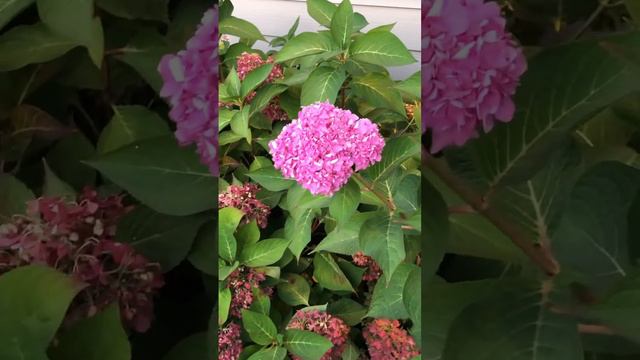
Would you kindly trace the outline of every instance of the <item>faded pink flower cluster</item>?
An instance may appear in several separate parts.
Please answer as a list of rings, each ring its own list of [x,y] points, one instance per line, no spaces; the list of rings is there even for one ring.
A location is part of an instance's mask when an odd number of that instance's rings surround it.
[[[413,338],[405,330],[401,328],[398,320],[379,319],[375,319],[366,326],[363,332],[363,336],[367,344],[370,357],[371,360],[387,360],[391,359],[400,360],[408,360],[420,354]]]
[[[256,198],[256,195],[260,189],[256,184],[251,183],[247,183],[241,186],[237,185],[230,185],[226,191],[218,195],[219,208],[232,207],[239,209],[244,213],[242,223],[246,224],[254,220],[256,220],[258,226],[264,229],[267,225],[267,222],[270,211],[269,207]]]
[[[261,287],[260,284],[267,279],[265,274],[248,267],[241,266],[229,275],[227,287],[231,290],[232,296],[230,311],[231,316],[238,318],[242,317],[241,311],[250,307],[254,300],[253,291],[255,289],[263,292],[265,295],[272,296],[273,289],[269,287]]]
[[[342,319],[333,316],[323,311],[315,310],[298,310],[287,325],[287,329],[293,329],[311,331],[327,338],[332,342],[333,347],[326,352],[319,360],[340,360],[346,345],[350,328]],[[300,360],[300,358],[291,354],[292,360]]]
[[[273,57],[269,56],[265,62],[259,54],[243,52],[237,59],[236,67],[240,80],[244,80],[248,74],[257,68],[266,64],[274,63]],[[279,97],[275,95],[270,101],[266,107],[262,112],[271,121],[286,120],[289,118],[287,114],[280,105]],[[271,83],[277,80],[284,78],[284,72],[282,66],[279,64],[275,64],[264,83]],[[246,96],[246,100],[249,102],[255,97],[256,93],[255,91]],[[223,102],[222,106],[227,106],[230,104],[224,104]]]
[[[274,163],[274,167],[280,170],[285,177],[294,179],[314,195],[331,196],[347,183],[354,171],[362,170],[374,163],[380,161],[385,143],[376,124],[365,118],[361,119],[350,111],[338,108],[327,102],[304,106],[295,120],[285,126],[277,138],[268,144]]]
[[[485,0],[427,0],[423,4],[422,39],[422,73],[423,81],[422,96],[424,103],[423,129],[428,127],[432,132],[432,152],[437,152],[450,145],[462,145],[470,139],[477,136],[477,131],[480,125],[485,133],[491,130],[496,121],[507,122],[514,118],[515,106],[512,100],[521,76],[526,70],[526,59],[511,35],[505,31],[505,20],[501,15],[499,5],[493,1],[485,3]]]
[[[225,327],[218,330],[218,360],[238,360],[243,349],[242,341],[240,338],[241,329],[239,324],[234,323],[230,323]]]
[[[122,203],[120,195],[100,199],[94,190],[86,188],[75,202],[68,202],[61,198],[40,198],[29,203],[27,215],[15,215],[11,222],[0,225],[0,275],[19,266],[34,264],[46,264],[88,285],[76,298],[67,313],[66,322],[71,323],[82,318],[90,317],[114,302],[119,302],[122,320],[128,327],[140,332],[146,331],[150,326],[153,316],[153,296],[163,284],[162,274],[158,264],[151,263],[127,244],[114,241],[116,225],[120,217],[129,210]]]
[[[361,252],[356,252],[353,256],[353,263],[358,266],[367,268],[362,278],[365,281],[375,281],[379,279],[382,274],[382,270],[376,261],[372,257],[368,256]]]
[[[266,61],[262,59],[260,55],[255,53],[251,53],[243,52],[237,59],[237,70],[238,76],[240,80],[244,80],[249,73],[257,68],[266,64],[271,64],[275,62],[272,56],[269,56]],[[270,83],[284,77],[283,67],[279,64],[275,64],[267,78],[265,83]]]
[[[185,146],[195,143],[202,162],[207,165],[213,175],[218,176],[219,172],[217,148],[217,107],[218,91],[217,70],[218,66],[217,53],[217,11],[210,9],[205,13],[201,23],[195,34],[186,44],[186,49],[174,54],[165,55],[160,61],[158,69],[165,81],[159,95],[168,99],[171,106],[170,116],[177,125],[176,137],[181,145]]]

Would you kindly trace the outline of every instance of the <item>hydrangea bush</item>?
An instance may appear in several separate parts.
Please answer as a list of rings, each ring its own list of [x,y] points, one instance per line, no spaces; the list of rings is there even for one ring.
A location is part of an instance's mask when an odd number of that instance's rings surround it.
[[[234,15],[232,1],[220,2],[220,37],[219,130],[220,155],[218,261],[218,359],[419,359],[421,352],[420,278],[421,190],[419,138],[421,131],[420,72],[400,81],[391,78],[388,68],[418,62],[393,32],[393,24],[369,24],[364,16],[354,11],[349,0],[335,4],[325,0],[310,0],[305,3],[309,14],[318,24],[317,32],[299,32],[297,20],[287,33],[268,42],[254,25]]]
[[[640,356],[640,329],[638,325],[640,283],[639,273],[640,165],[638,161],[640,112],[640,62],[640,9],[635,1],[539,1],[423,0],[422,71],[424,108],[423,181],[427,199],[423,288],[424,312],[423,355],[427,359],[463,360],[470,359],[634,359]],[[392,324],[379,324],[364,333],[365,339],[385,339],[396,331]]]
[[[217,133],[217,8],[209,0],[73,0],[4,1],[0,6],[0,319],[0,359],[104,360],[213,358],[217,329],[214,318],[217,273],[215,248],[218,170]],[[257,207],[248,217],[260,219],[269,208]],[[232,326],[227,333],[240,332]]]

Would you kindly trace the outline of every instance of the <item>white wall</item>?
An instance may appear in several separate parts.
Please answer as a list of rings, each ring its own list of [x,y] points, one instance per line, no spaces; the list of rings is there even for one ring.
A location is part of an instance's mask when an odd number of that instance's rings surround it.
[[[351,0],[355,11],[364,15],[370,24],[362,30],[365,31],[383,24],[397,23],[392,31],[402,40],[412,53],[417,62],[406,66],[389,68],[394,79],[403,79],[411,75],[420,69],[421,27],[420,0]],[[232,0],[234,7],[234,16],[250,21],[258,27],[268,40],[285,34],[299,15],[300,23],[296,34],[307,31],[317,31],[322,27],[308,15],[305,0]],[[268,50],[268,44],[259,40],[255,46],[262,50]],[[334,3],[340,3],[340,0],[329,0]]]

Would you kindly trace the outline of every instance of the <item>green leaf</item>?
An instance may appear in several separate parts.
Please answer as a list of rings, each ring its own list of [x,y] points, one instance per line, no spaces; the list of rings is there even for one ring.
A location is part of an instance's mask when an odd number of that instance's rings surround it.
[[[454,322],[450,331],[443,357],[445,359],[458,360],[474,358],[482,358],[500,360],[514,359],[533,360],[542,358],[546,360],[583,360],[584,354],[578,332],[576,320],[553,312],[549,308],[543,290],[534,291],[529,288],[522,288],[518,293],[508,294],[496,294],[490,298],[467,307]]]
[[[330,253],[322,252],[318,252],[314,257],[313,263],[314,265],[314,269],[313,276],[321,286],[329,290],[342,291],[354,291],[353,287]]]
[[[451,325],[461,312],[472,303],[477,302],[495,293],[497,289],[497,280],[492,280],[472,281],[466,281],[448,284],[449,283],[437,283],[433,281],[426,283],[422,286],[424,309],[430,309],[424,312],[425,318],[424,324],[425,330],[423,337],[423,354],[426,359],[443,359],[442,355]],[[502,315],[504,315],[504,308]]]
[[[236,259],[237,242],[234,236],[234,233],[240,222],[244,214],[241,210],[231,207],[227,207],[219,210],[218,232],[219,234],[218,252],[220,257],[230,262]]]
[[[253,287],[252,292],[254,301],[252,303],[249,309],[252,311],[263,314],[268,316],[270,311],[270,299],[269,295],[266,295],[263,291],[256,287]]]
[[[169,52],[169,48],[166,39],[154,31],[143,29],[136,34],[122,50],[122,54],[115,56],[115,58],[127,64],[137,71],[137,73],[159,94],[164,82],[158,69],[158,65],[162,57]]]
[[[0,173],[0,223],[11,221],[10,220],[12,216],[18,214],[25,214],[27,207],[27,202],[35,199],[35,197],[32,191],[12,175]]]
[[[499,260],[507,262],[522,263],[526,260],[521,250],[515,246],[511,240],[492,224],[482,216],[477,214],[452,214],[449,216],[451,224],[451,236],[446,248],[448,252],[461,255],[470,256],[474,256],[482,258]],[[442,260],[439,258],[438,263]]]
[[[218,275],[218,270],[216,267],[217,256],[216,251],[216,246],[218,233],[215,221],[210,221],[201,227],[195,240],[192,248],[188,256],[188,260],[197,268],[201,271],[209,275]],[[221,275],[219,280],[223,280]]]
[[[340,69],[334,69],[330,67],[319,67],[311,73],[309,77],[304,83],[302,87],[301,98],[301,106],[309,105],[318,102],[326,102],[335,103],[337,96],[346,77],[344,70]]]
[[[288,41],[286,45],[275,55],[275,59],[277,62],[281,62],[305,56],[328,52],[336,49],[336,45],[333,41],[331,37],[321,33],[304,32]]]
[[[256,96],[252,99],[251,104],[250,110],[250,115],[252,115],[263,110],[269,103],[274,97],[286,91],[288,87],[284,85],[276,84],[268,84],[258,91],[257,90]]]
[[[160,21],[165,23],[169,23],[169,11],[168,6],[169,0],[138,0],[134,1],[124,0],[96,0],[96,5],[106,11],[114,15],[122,18],[131,20],[135,19]]]
[[[98,141],[97,148],[99,153],[104,154],[121,148],[135,142],[160,136],[170,134],[170,129],[166,122],[157,113],[139,105],[131,106],[114,106],[114,115],[102,132]]]
[[[94,0],[69,0],[62,2],[55,0],[37,0],[38,12],[41,20],[52,32],[76,42],[76,44],[86,47],[93,62],[99,68],[101,68],[104,54],[104,39],[101,21],[99,17],[94,17]]]
[[[287,354],[287,350],[282,347],[271,347],[273,348],[263,349],[253,354],[246,360],[284,360]]]
[[[223,325],[226,321],[228,317],[231,300],[231,292],[229,288],[219,286],[218,293],[218,325]]]
[[[0,30],[13,19],[13,18],[35,2],[35,0],[0,0]]]
[[[235,67],[232,67],[229,71],[229,73],[225,81],[225,83],[228,93],[232,97],[240,97],[241,87],[241,82]]]
[[[81,359],[86,360],[121,359],[129,359],[131,356],[131,347],[126,333],[123,328],[118,303],[116,302],[97,314],[89,318],[81,320],[66,331],[63,331],[57,339],[56,344],[51,347],[48,353],[51,360]]]
[[[0,71],[10,71],[18,69],[30,64],[47,62],[61,56],[78,45],[75,41],[69,39],[61,35],[55,33],[39,22],[38,24],[32,25],[24,25],[13,27],[5,33],[0,36],[0,52],[2,55],[0,58]]]
[[[419,175],[407,174],[400,182],[393,194],[393,200],[399,210],[407,214],[412,214],[419,210],[420,206],[420,196],[419,198],[421,182]]]
[[[44,183],[42,191],[42,196],[57,197],[63,197],[69,200],[75,200],[76,197],[76,193],[74,189],[63,181],[51,170],[49,166],[45,160],[43,160],[44,174]]]
[[[421,273],[422,269],[418,267],[413,267],[408,276],[403,290],[402,299],[404,303],[404,306],[412,322],[411,332],[417,344],[420,345],[422,340],[421,332],[422,328],[422,313],[421,309],[422,301],[421,295],[422,279]]]
[[[330,204],[329,209],[330,214],[336,219],[338,223],[347,223],[351,217],[356,211],[359,205],[361,196],[360,189],[356,182],[353,180],[349,180],[349,182],[338,191],[333,197]]]
[[[627,241],[628,221],[627,215],[633,201],[640,188],[640,170],[612,162],[603,162],[589,169],[578,181],[571,192],[566,208],[572,210],[564,213],[558,229],[551,240],[553,251],[561,265],[589,276],[591,280],[608,283],[618,278],[627,276],[631,265]]]
[[[246,310],[242,310],[242,318],[243,328],[248,332],[249,336],[256,344],[263,345],[268,345],[275,341],[277,333],[276,327],[272,320],[266,315]]]
[[[236,36],[242,39],[253,41],[261,40],[266,41],[264,37],[255,25],[245,20],[241,19],[231,16],[223,19],[219,22],[219,32],[222,34],[227,34]]]
[[[220,133],[227,125],[229,125],[233,117],[238,111],[239,110],[220,109],[219,111],[218,122],[218,129]]]
[[[243,109],[235,113],[230,122],[232,132],[239,136],[245,138],[250,145],[252,137],[251,129],[249,127],[249,107],[244,107]]]
[[[342,354],[342,360],[356,360],[361,359],[361,355],[359,350],[351,341],[347,341],[346,347],[345,348]]]
[[[380,214],[366,221],[363,225],[359,236],[361,249],[367,255],[372,257],[380,266],[384,274],[393,274],[396,269],[405,258],[404,235],[400,224],[394,222],[392,217],[388,214]],[[387,282],[391,280],[390,275],[385,278]]]
[[[351,88],[354,94],[364,99],[372,105],[381,108],[387,108],[406,116],[406,114],[403,101],[399,91],[394,88],[394,83],[388,76],[377,73],[370,73],[360,77],[356,77],[351,83]]]
[[[192,214],[214,208],[217,203],[217,185],[214,177],[205,166],[201,164],[198,156],[192,148],[183,148],[178,146],[173,136],[150,139],[135,143],[109,153],[101,155],[87,163],[98,170],[115,183],[129,192],[144,204],[161,213],[180,216]]]
[[[56,144],[48,153],[46,158],[47,162],[60,178],[77,190],[81,190],[84,186],[95,183],[97,172],[85,164],[83,162],[95,156],[96,150],[91,142],[81,133],[77,132],[60,140]]]
[[[273,68],[275,64],[267,63],[253,70],[247,74],[241,85],[241,93],[242,99],[246,97],[255,89],[267,79]]]
[[[307,0],[307,10],[310,16],[320,24],[326,27],[330,27],[333,16],[337,8],[338,7],[327,0]]]
[[[640,274],[636,272],[630,276],[626,277],[617,285],[615,290],[601,301],[594,305],[589,307],[586,316],[611,327],[620,334],[625,336],[634,341],[640,341],[640,325],[636,320],[640,314]]]
[[[162,359],[165,360],[204,360],[209,358],[212,348],[209,338],[210,334],[201,331],[200,333],[196,333],[183,339],[170,350]]]
[[[317,208],[322,208],[328,206],[331,198],[324,196],[317,195],[317,196],[312,195],[309,191],[303,188],[299,184],[295,183],[287,192],[286,205],[285,209],[289,211],[293,217],[300,217],[306,209]]]
[[[354,18],[353,9],[350,0],[343,0],[333,15],[330,26],[331,32],[339,47],[344,49],[348,46],[352,32]]]
[[[134,210],[122,217],[118,224],[116,238],[119,242],[128,243],[149,259],[160,264],[163,272],[168,272],[186,258],[191,248],[200,226],[207,220],[208,216],[200,214],[180,217],[161,214],[143,206],[138,206]]]
[[[183,49],[188,40],[191,38],[202,21],[203,15],[207,10],[211,8],[211,3],[206,0],[196,0],[187,2],[180,2],[176,4],[171,17],[171,22],[168,27],[166,39],[170,46],[173,52]],[[219,6],[220,15],[219,19],[226,17],[224,13],[229,9],[230,1],[225,1]],[[148,0],[151,1],[165,1],[163,0]],[[140,1],[135,3],[141,3]]]
[[[359,303],[351,299],[347,298],[342,298],[334,302],[329,303],[327,307],[327,312],[342,319],[346,324],[350,326],[354,326],[360,323],[362,319],[366,316],[367,312],[367,308]]]
[[[243,249],[239,258],[241,264],[251,267],[265,266],[273,264],[281,259],[289,243],[289,240],[277,238],[262,240],[254,244],[250,244]]]
[[[542,51],[529,61],[528,69],[521,79],[519,88],[515,98],[517,112],[511,122],[498,125],[488,134],[481,137],[471,146],[490,187],[519,183],[532,177],[538,170],[544,166],[557,147],[557,142],[565,140],[569,133],[609,105],[640,87],[633,67],[601,47],[599,43],[605,41],[631,47],[634,42],[640,41],[640,32],[632,32],[627,34],[611,36],[596,40],[576,42]],[[567,74],[571,74],[571,78],[567,79]]]
[[[285,275],[284,279],[286,282],[278,284],[277,288],[277,292],[280,299],[290,306],[305,305],[309,306],[308,302],[310,293],[310,286],[306,279],[299,275],[290,273]]]
[[[625,4],[636,24],[636,25],[640,27],[640,3],[637,2],[639,1],[633,0],[625,0]]]
[[[290,188],[295,182],[294,180],[284,178],[280,172],[272,166],[267,166],[250,172],[246,175],[248,176],[259,184],[264,188],[270,191],[276,192],[285,190]]]
[[[47,359],[46,350],[56,334],[73,299],[84,286],[71,278],[49,267],[38,265],[29,265],[12,270],[0,276],[0,312],[0,359]]]
[[[333,345],[330,340],[321,335],[309,331],[297,330],[286,330],[285,334],[284,343],[285,347],[293,354],[299,357],[303,360],[319,360]]]
[[[383,275],[375,286],[371,302],[367,316],[377,318],[383,317],[393,319],[405,319],[410,317],[405,306],[403,298],[406,283],[412,271],[420,272],[420,268],[412,264],[405,264],[398,265],[396,270],[391,275],[383,270]],[[419,288],[412,291],[418,291]]]
[[[400,91],[400,92],[409,96],[409,98],[415,101],[419,101],[421,98],[421,72],[419,71],[412,75],[408,78],[400,82],[396,83],[395,88]]]
[[[239,267],[239,263],[240,262],[236,261],[231,265],[230,266],[224,265],[224,261],[220,259],[218,259],[219,264],[218,265],[218,271],[217,275],[221,281],[226,279],[229,275]],[[215,275],[215,271],[213,274]]]
[[[290,241],[289,248],[295,257],[299,259],[304,249],[309,243],[311,240],[311,229],[312,223],[315,217],[316,211],[312,208],[303,210],[301,214],[297,216],[292,216],[288,217],[285,223],[285,237]]]
[[[373,216],[378,214],[375,212],[359,213],[355,212],[347,222],[342,223],[338,223],[337,227],[332,231],[328,233],[326,237],[316,246],[313,252],[324,251],[351,256],[360,250],[360,245],[359,236],[361,228],[364,222]]]
[[[412,55],[400,39],[390,32],[386,32],[374,31],[366,34],[356,39],[352,44],[349,50],[350,55],[356,60],[362,61],[383,66],[398,66],[411,64],[416,62]]]
[[[260,236],[260,230],[255,219],[248,223],[240,226],[237,231],[236,236],[237,241],[240,248],[244,247],[248,245],[258,243]]]
[[[386,179],[405,161],[409,158],[420,155],[420,145],[418,139],[413,136],[405,136],[388,139],[384,148],[381,161],[373,165],[361,173],[375,183],[384,181]]]

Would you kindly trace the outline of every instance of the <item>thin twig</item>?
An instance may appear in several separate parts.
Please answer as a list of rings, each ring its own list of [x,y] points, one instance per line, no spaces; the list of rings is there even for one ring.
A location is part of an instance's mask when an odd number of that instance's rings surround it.
[[[358,173],[354,173],[354,178],[364,185],[364,187],[378,197],[386,206],[391,214],[392,214],[396,211],[396,207],[392,199],[389,199],[388,197],[376,190],[374,185]]]
[[[478,213],[482,215],[512,240],[512,242],[522,250],[536,264],[549,276],[553,276],[559,273],[559,265],[549,250],[549,249],[540,244],[533,243],[523,234],[519,228],[515,226],[492,207],[487,205],[486,200],[477,194],[461,179],[456,176],[444,161],[437,159],[430,155],[427,151],[423,151],[423,161],[426,161],[425,167],[430,169]]]

